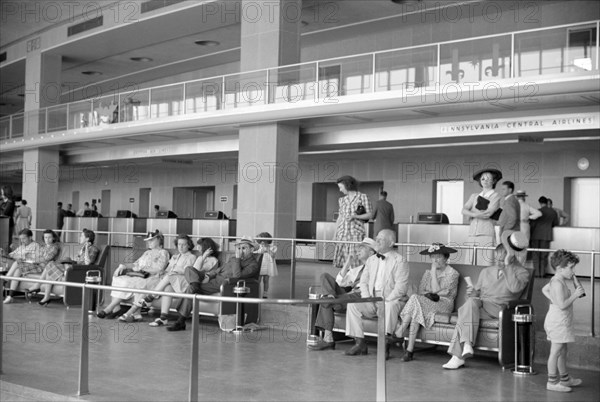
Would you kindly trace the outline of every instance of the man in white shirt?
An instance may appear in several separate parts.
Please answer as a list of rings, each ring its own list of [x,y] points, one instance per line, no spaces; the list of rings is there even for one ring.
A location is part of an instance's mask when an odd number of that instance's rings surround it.
[[[370,257],[367,261],[361,277],[360,284],[361,297],[365,298],[374,297],[383,297],[385,301],[385,321],[386,335],[391,336],[394,332],[399,319],[399,314],[407,299],[409,269],[405,258],[394,250],[395,236],[393,230],[383,229],[376,237],[377,248],[379,253]],[[377,303],[373,302],[366,303],[352,303],[347,306],[346,335],[355,338],[356,344],[345,353],[349,355],[363,355],[369,353],[364,337],[362,317],[371,318],[377,317],[378,313]],[[386,356],[388,351],[386,347]]]
[[[321,274],[321,298],[350,299],[361,297],[359,285],[361,276],[366,262],[369,258],[377,253],[377,244],[373,239],[366,237],[362,242],[358,248],[358,258],[361,264],[352,268],[353,262],[351,257],[348,258],[344,266],[340,271],[335,278],[331,275],[327,273]],[[324,333],[323,339],[319,340],[316,344],[307,346],[312,350],[318,350],[335,349],[335,343],[333,337],[333,329],[335,320],[334,311],[344,311],[347,305],[332,302],[332,304],[320,304],[315,323],[315,327],[322,329]]]
[[[524,190],[518,190],[515,195],[519,201],[520,207],[520,230],[526,237],[529,245],[530,233],[530,221],[535,220],[542,216],[542,213],[538,209],[534,208],[527,204],[525,198],[528,196]]]

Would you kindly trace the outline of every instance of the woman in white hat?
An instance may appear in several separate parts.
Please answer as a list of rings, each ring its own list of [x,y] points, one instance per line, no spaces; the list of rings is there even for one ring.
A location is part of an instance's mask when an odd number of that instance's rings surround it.
[[[357,254],[359,261],[358,266],[352,267],[352,257],[348,256],[345,264],[335,278],[331,275],[327,273],[322,274],[320,279],[322,292],[322,297],[328,298],[340,299],[361,298],[359,283],[366,260],[377,253],[377,244],[373,239],[366,237],[359,245]],[[324,331],[324,337],[315,344],[307,347],[312,350],[318,350],[335,349],[335,343],[333,339],[334,315],[334,311],[345,311],[346,304],[337,304],[332,302],[332,304],[320,304],[314,326]]]
[[[479,183],[482,190],[481,192],[472,194],[462,209],[462,214],[468,218],[470,224],[467,243],[468,246],[494,247],[496,239],[494,224],[493,220],[499,218],[494,216],[500,205],[500,196],[495,190],[496,183],[502,179],[502,173],[496,169],[487,168],[474,173],[473,180]],[[473,249],[467,249],[465,263],[474,265],[475,261]],[[493,265],[493,258],[487,258],[483,262],[479,251],[477,262],[478,265]]]
[[[429,248],[420,252],[421,255],[429,255],[431,262],[431,269],[424,273],[419,286],[418,294],[413,294],[409,299],[400,314],[401,322],[400,329],[395,332],[397,336],[402,337],[405,331],[410,327],[408,345],[402,360],[406,362],[413,360],[413,349],[420,325],[427,329],[433,327],[436,313],[451,313],[454,308],[454,302],[457,292],[459,273],[447,264],[450,255],[457,251],[440,243],[433,243]]]
[[[133,263],[123,263],[118,266],[113,275],[112,286],[139,289],[153,289],[158,283],[161,275],[164,271],[169,261],[169,252],[163,248],[164,244],[164,237],[157,229],[153,232],[149,232],[144,240],[148,248],[140,258]],[[110,304],[96,314],[100,318],[115,318],[119,311],[121,302],[131,298],[134,294],[130,292],[116,291],[112,291],[111,294],[112,299]],[[142,294],[135,294],[136,297],[142,297]]]

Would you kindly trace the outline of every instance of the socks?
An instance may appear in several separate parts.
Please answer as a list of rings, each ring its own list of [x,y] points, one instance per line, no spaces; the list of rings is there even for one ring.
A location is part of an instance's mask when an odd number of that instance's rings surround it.
[[[555,374],[548,373],[548,383],[553,384],[558,384],[559,382],[558,376]]]
[[[570,377],[568,373],[560,373],[560,382],[568,382],[570,379]]]
[[[323,339],[324,341],[329,343],[334,342],[333,335],[331,331],[325,330]]]
[[[161,312],[160,317],[160,319],[163,320],[167,320],[168,316],[167,314],[162,314]]]

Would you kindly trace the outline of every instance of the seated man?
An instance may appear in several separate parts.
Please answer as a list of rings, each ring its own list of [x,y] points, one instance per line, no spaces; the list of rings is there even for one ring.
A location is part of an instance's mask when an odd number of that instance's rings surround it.
[[[235,258],[231,258],[226,264],[218,268],[211,270],[206,273],[201,272],[191,267],[186,267],[185,276],[189,283],[186,293],[193,294],[207,294],[209,295],[220,292],[221,285],[229,279],[259,279],[260,267],[252,251],[258,247],[250,238],[243,237],[239,242],[235,244],[236,248]],[[186,327],[185,322],[191,313],[193,305],[193,300],[185,298],[182,302],[178,310],[180,316],[174,324],[167,327],[167,331],[176,331],[185,330]],[[206,275],[210,280],[204,281]]]
[[[399,314],[407,299],[409,269],[405,258],[394,250],[395,234],[392,230],[386,229],[380,231],[376,238],[377,247],[380,254],[374,255],[367,260],[360,282],[361,297],[365,298],[374,297],[383,297],[385,301],[385,323],[386,335],[391,336],[394,332],[399,319]],[[378,312],[377,303],[373,302],[349,304],[347,308],[346,335],[355,338],[356,344],[345,353],[349,355],[367,354],[368,350],[364,337],[362,317],[372,318],[377,317]],[[389,344],[386,348],[386,356],[389,355]]]
[[[355,267],[351,268],[352,257],[348,257],[347,261],[335,278],[331,275],[327,273],[323,273],[320,277],[322,293],[322,297],[326,298],[343,299],[352,299],[361,297],[359,284],[363,269],[368,258],[376,253],[377,243],[372,239],[366,237],[359,246],[358,251],[358,257],[361,264]],[[315,323],[315,327],[320,328],[324,331],[324,337],[316,344],[307,346],[310,350],[316,350],[335,349],[335,343],[333,339],[333,329],[335,320],[334,311],[342,311],[346,310],[346,304],[335,303],[332,299],[332,304],[322,304],[319,306]]]
[[[502,237],[502,244],[497,246],[495,250],[495,261],[496,265],[483,269],[480,274],[476,286],[467,286],[467,301],[459,308],[457,321],[448,351],[453,357],[442,367],[446,369],[457,369],[463,366],[466,358],[472,357],[474,352],[473,348],[477,335],[480,319],[498,319],[500,311],[504,309],[508,302],[517,299],[529,281],[529,272],[520,265],[515,256],[515,251],[523,251],[515,244],[526,244],[525,234],[518,232],[506,231]]]

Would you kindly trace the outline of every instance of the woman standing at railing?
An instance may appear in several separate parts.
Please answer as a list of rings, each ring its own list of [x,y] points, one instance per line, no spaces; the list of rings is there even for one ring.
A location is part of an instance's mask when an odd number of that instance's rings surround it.
[[[372,216],[372,205],[367,195],[358,191],[358,182],[351,176],[343,176],[337,180],[337,184],[344,197],[339,198],[339,215],[337,221],[337,226],[334,240],[361,242],[366,236],[366,231],[365,224]],[[355,265],[358,260],[357,255],[357,245],[344,243],[342,244],[336,244],[334,255],[333,263],[336,268],[343,268],[346,260],[350,257]]]
[[[77,261],[66,261],[65,263],[51,262],[47,264],[44,275],[46,279],[54,281],[60,281],[64,280],[64,275],[66,267],[73,264],[84,265],[89,265],[94,263],[98,257],[99,253],[99,249],[93,244],[95,239],[95,233],[91,230],[83,229],[80,235],[80,243],[82,246],[77,256]],[[44,284],[40,287],[44,292],[44,297],[38,304],[45,306],[51,302],[50,295],[53,285]]]
[[[482,192],[472,194],[462,209],[462,214],[468,218],[470,223],[467,245],[473,247],[473,246],[486,247],[494,247],[496,238],[494,224],[493,220],[497,220],[499,215],[500,195],[494,190],[497,182],[502,178],[502,174],[499,170],[490,168],[483,169],[474,174],[473,179],[478,182],[482,188]],[[466,249],[465,264],[475,264],[475,254],[473,249]],[[477,262],[478,265],[493,265],[493,258],[488,258],[483,261],[478,257]]]
[[[160,278],[168,264],[170,255],[168,251],[163,248],[164,244],[164,238],[160,231],[156,230],[153,232],[149,232],[145,239],[148,249],[138,260],[132,263],[119,264],[113,275],[112,286],[139,289],[152,289],[159,283]],[[102,319],[106,317],[111,318],[115,318],[120,310],[120,305],[122,301],[129,299],[133,296],[136,300],[143,297],[143,294],[134,294],[131,292],[118,291],[114,290],[111,294],[112,299],[110,304],[97,313],[97,317]]]

